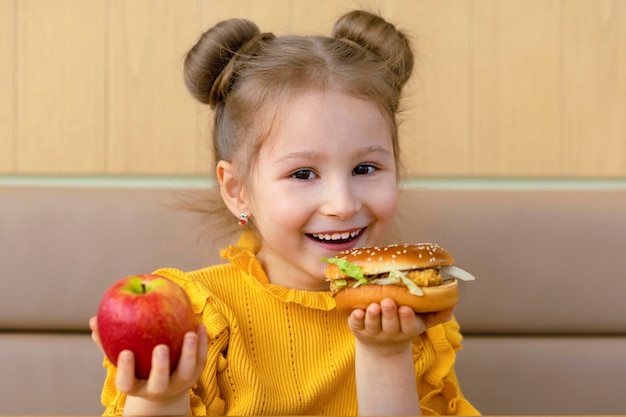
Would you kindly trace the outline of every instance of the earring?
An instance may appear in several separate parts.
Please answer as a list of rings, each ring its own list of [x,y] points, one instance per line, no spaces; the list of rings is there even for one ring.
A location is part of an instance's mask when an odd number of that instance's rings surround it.
[[[239,221],[238,222],[241,227],[243,227],[247,225],[248,221],[248,215],[245,213],[241,213],[239,217]]]

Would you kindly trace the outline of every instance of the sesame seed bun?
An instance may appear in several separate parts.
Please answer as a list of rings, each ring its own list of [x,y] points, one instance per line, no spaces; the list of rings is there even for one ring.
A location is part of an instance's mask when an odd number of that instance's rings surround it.
[[[336,258],[343,259],[360,267],[365,275],[374,275],[389,272],[393,269],[403,271],[417,269],[431,268],[450,265],[454,265],[455,261],[451,254],[440,246],[432,243],[420,243],[416,244],[399,244],[377,247],[369,247],[357,248],[339,253]],[[349,277],[335,264],[328,264],[325,273],[326,278],[331,280]]]
[[[355,309],[364,309],[372,303],[378,303],[385,298],[392,298],[399,306],[404,305],[411,307],[416,313],[436,312],[453,307],[457,304],[459,297],[457,278],[441,279],[439,283],[426,286],[418,285],[423,295],[417,295],[410,292],[408,287],[400,283],[380,285],[376,283],[358,284],[353,288],[356,280],[342,271],[341,267],[334,263],[328,263],[325,273],[327,280],[331,282],[331,286],[338,310],[343,313],[348,314]],[[415,270],[438,269],[442,267],[454,265],[455,261],[451,254],[437,244],[427,243],[409,244],[358,248],[339,253],[336,258],[344,260],[359,267],[366,278],[395,271],[400,271],[404,273]],[[345,286],[335,286],[332,282],[339,282],[343,280],[351,283]]]

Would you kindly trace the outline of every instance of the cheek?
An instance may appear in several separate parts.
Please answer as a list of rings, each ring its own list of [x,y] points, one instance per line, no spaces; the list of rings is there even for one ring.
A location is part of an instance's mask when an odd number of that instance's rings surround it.
[[[250,201],[253,203],[252,210],[253,214],[261,224],[273,224],[270,227],[276,227],[274,224],[279,223],[282,229],[298,228],[302,226],[302,222],[306,219],[309,214],[310,208],[306,203],[306,199],[293,197],[293,193],[285,192],[267,189],[267,193],[259,193]]]
[[[370,193],[368,198],[370,208],[379,221],[392,221],[395,217],[398,206],[398,194],[397,185],[393,183],[375,193]]]
[[[396,224],[396,216],[398,205],[398,194],[396,188],[391,187],[384,192],[375,193],[376,198],[370,199],[369,210],[374,217],[375,223],[369,230],[367,244],[372,245],[377,245],[384,244],[391,237],[394,232]]]

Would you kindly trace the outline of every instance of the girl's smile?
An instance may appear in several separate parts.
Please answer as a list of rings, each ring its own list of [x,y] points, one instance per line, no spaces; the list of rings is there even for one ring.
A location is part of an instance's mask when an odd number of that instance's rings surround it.
[[[354,231],[334,232],[318,233],[309,234],[307,235],[318,241],[326,241],[332,243],[342,243],[349,242],[353,240],[358,236],[359,236],[363,229],[359,229]]]

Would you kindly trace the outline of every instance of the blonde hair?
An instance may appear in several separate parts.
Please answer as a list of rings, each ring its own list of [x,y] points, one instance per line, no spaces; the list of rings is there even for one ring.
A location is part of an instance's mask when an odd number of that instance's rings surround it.
[[[252,175],[260,148],[269,134],[273,120],[282,104],[290,95],[312,89],[340,91],[375,103],[389,123],[392,133],[395,156],[399,160],[397,117],[402,89],[412,71],[414,59],[407,36],[381,17],[365,11],[357,10],[344,15],[336,21],[330,36],[276,36],[271,33],[262,33],[254,22],[243,19],[230,19],[219,23],[204,33],[186,56],[184,75],[185,83],[192,96],[202,103],[207,104],[215,111],[212,136],[215,161],[223,160],[231,162],[244,182]],[[200,210],[216,214],[225,214],[221,227],[237,223],[222,203],[209,202]]]

